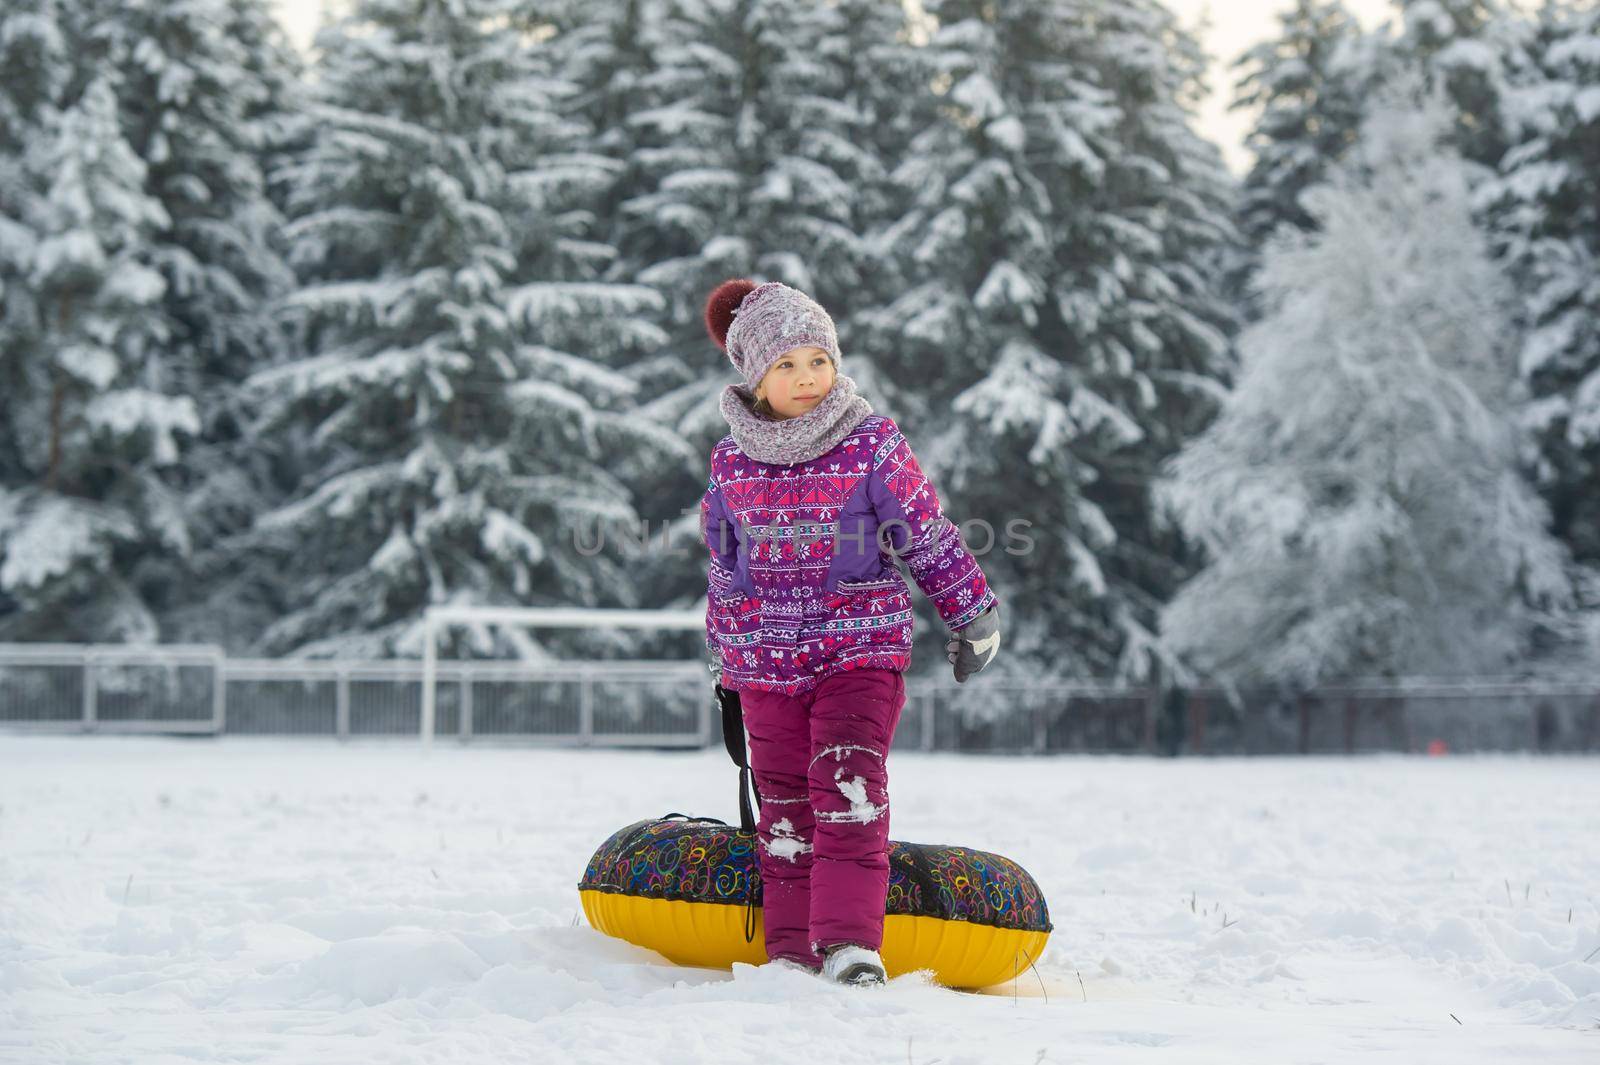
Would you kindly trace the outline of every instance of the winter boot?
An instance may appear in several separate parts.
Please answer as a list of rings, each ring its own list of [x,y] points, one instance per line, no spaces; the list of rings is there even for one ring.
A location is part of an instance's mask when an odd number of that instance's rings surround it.
[[[853,944],[838,944],[827,949],[822,970],[823,976],[837,983],[849,985],[880,985],[886,983],[886,972],[878,952]]]

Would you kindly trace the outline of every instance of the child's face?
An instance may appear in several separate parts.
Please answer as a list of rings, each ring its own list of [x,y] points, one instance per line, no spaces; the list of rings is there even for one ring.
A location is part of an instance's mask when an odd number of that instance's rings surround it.
[[[756,387],[755,394],[758,399],[765,398],[779,419],[795,418],[812,410],[833,387],[835,374],[832,361],[823,349],[813,346],[789,350],[768,370]]]

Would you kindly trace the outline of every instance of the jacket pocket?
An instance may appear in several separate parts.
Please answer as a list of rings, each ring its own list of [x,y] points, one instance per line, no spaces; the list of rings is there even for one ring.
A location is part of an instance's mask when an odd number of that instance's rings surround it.
[[[708,572],[708,595],[713,603],[726,604],[744,598],[744,594],[733,590],[735,575],[715,561],[711,561]]]
[[[719,609],[729,609],[749,601],[753,601],[751,597],[742,592],[712,592],[711,597],[713,602]]]
[[[838,591],[842,594],[850,595],[864,593],[876,593],[904,591],[903,581],[897,573],[885,577],[868,579],[840,579],[837,583]]]
[[[878,614],[886,611],[896,611],[909,606],[909,593],[904,581],[897,572],[887,576],[867,579],[840,579],[836,584],[837,592],[826,602],[830,609]]]
[[[713,602],[709,607],[708,616],[724,669],[746,670],[758,664],[762,632],[762,617],[759,600],[742,597],[729,602]]]
[[[708,616],[716,639],[725,650],[739,651],[751,649],[759,641],[762,615],[760,599],[733,588],[735,575],[713,561],[708,574]]]

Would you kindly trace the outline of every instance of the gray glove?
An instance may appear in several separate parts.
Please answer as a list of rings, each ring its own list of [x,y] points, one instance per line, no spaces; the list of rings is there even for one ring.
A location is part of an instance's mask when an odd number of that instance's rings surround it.
[[[713,645],[708,637],[705,644],[707,655],[706,666],[714,682],[720,685],[721,676],[723,671],[723,666],[718,649]]]
[[[947,660],[953,664],[955,680],[961,683],[987,666],[994,658],[999,648],[1000,638],[998,608],[997,603],[957,632],[952,633],[952,637],[947,643]]]

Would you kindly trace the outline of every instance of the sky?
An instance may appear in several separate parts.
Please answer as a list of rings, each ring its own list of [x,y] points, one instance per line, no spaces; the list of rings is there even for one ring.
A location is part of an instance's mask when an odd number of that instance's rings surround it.
[[[1227,111],[1236,73],[1227,69],[1227,62],[1261,39],[1273,36],[1277,27],[1276,15],[1293,7],[1293,0],[1165,0],[1167,7],[1176,13],[1181,23],[1192,28],[1209,18],[1210,25],[1199,34],[1213,62],[1209,83],[1210,93],[1198,114],[1198,130],[1219,145],[1231,170],[1242,175],[1252,158],[1242,143],[1253,118],[1248,113]],[[338,11],[344,0],[273,0],[292,38],[303,47],[309,45],[323,8]],[[1369,29],[1392,15],[1391,0],[1345,0],[1346,7]]]

